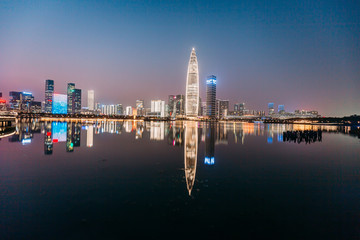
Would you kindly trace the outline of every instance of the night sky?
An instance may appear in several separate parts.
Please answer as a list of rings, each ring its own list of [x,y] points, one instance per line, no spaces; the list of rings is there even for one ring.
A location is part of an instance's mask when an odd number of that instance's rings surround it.
[[[8,99],[8,91],[31,91],[39,102],[44,100],[44,79],[55,79],[55,92],[65,93],[67,82],[74,82],[83,92],[83,106],[87,106],[86,97],[88,89],[95,90],[96,101],[105,104],[120,103],[135,106],[135,99],[144,99],[147,107],[151,99],[167,99],[168,94],[185,94],[187,65],[192,47],[196,49],[199,63],[201,96],[205,101],[205,78],[212,74],[217,75],[217,98],[229,99],[232,110],[234,102],[245,102],[248,109],[265,110],[268,102],[285,105],[286,112],[297,109],[318,110],[321,115],[340,116],[360,113],[360,1],[308,1],[304,0],[264,1],[251,0],[247,1],[106,1],[2,1],[0,3],[0,91]]]

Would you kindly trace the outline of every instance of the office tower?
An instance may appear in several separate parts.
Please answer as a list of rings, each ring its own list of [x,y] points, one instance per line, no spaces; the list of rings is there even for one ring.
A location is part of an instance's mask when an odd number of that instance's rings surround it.
[[[187,117],[196,117],[198,116],[199,108],[199,78],[198,63],[195,50],[193,47],[190,57],[187,74],[186,89],[186,98],[185,109],[185,113]]]
[[[278,113],[281,114],[285,113],[284,105],[278,105]]]
[[[144,108],[144,100],[136,100],[136,108],[137,114],[138,116],[142,116],[145,115]]]
[[[10,106],[10,109],[14,110],[23,111],[30,111],[31,104],[34,100],[34,98],[30,92],[18,92],[12,91],[8,93],[11,98],[9,102]]]
[[[227,116],[228,115],[229,107],[229,100],[223,100],[217,99],[216,102],[216,110],[215,110],[217,118],[222,118]]]
[[[67,88],[67,112],[68,114],[72,114],[76,111],[75,110],[73,106],[73,93],[75,89],[75,84],[73,83],[68,83]]]
[[[52,113],[55,114],[67,114],[67,108],[68,110],[67,103],[67,95],[61,94],[55,94],[54,92],[53,96],[52,107]]]
[[[155,114],[157,116],[161,117],[165,117],[165,101],[159,100],[151,100],[151,113]]]
[[[87,129],[87,147],[93,147],[93,127],[94,129],[93,125],[89,125]]]
[[[42,103],[37,101],[32,101],[29,105],[29,112],[34,113],[41,113],[42,111]]]
[[[174,117],[176,114],[175,104],[176,100],[176,96],[174,95],[169,95],[168,98],[168,114],[170,117]]]
[[[94,111],[95,109],[95,101],[94,90],[88,90],[88,107],[89,111]]]
[[[268,103],[268,107],[269,115],[273,115],[274,113],[274,103]]]
[[[184,153],[185,177],[189,196],[190,196],[195,182],[196,169],[197,165],[197,161],[198,141],[198,130],[197,123],[192,121],[190,121],[185,123],[185,132],[184,136],[185,140],[184,147]]]
[[[177,115],[184,115],[185,101],[185,96],[183,95],[169,95],[168,98],[168,110],[167,112],[169,117],[174,117]]]
[[[206,110],[207,114],[206,115],[210,118],[214,118],[216,117],[215,113],[216,103],[216,76],[212,75],[208,77],[206,81]]]
[[[73,94],[73,113],[80,113],[81,111],[81,89],[74,89]]]
[[[116,115],[123,115],[123,108],[122,104],[117,104],[116,107]]]
[[[49,79],[45,81],[45,113],[52,113],[52,99],[54,92],[54,80],[51,80]]]
[[[133,115],[133,110],[131,106],[127,106],[126,109],[126,115],[129,116]]]
[[[101,105],[98,101],[96,104],[95,102],[95,110],[100,110],[101,109]]]

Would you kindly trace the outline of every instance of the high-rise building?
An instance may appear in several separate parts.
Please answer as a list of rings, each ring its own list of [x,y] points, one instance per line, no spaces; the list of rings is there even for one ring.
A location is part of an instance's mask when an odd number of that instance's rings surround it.
[[[144,100],[136,100],[136,108],[137,114],[138,116],[142,116],[145,115],[144,106]]]
[[[76,113],[75,112],[75,110],[73,106],[73,93],[75,89],[75,84],[73,83],[68,83],[67,88],[67,113],[70,114]]]
[[[206,110],[207,114],[206,115],[210,118],[215,118],[216,116],[215,112],[216,108],[216,76],[212,75],[207,78],[206,83],[207,88],[206,89],[206,98],[207,96],[206,103]]]
[[[20,111],[30,111],[31,106],[34,100],[32,93],[28,92],[18,92],[12,91],[8,93],[11,98],[9,102],[10,106],[10,109]]]
[[[151,100],[151,113],[159,116],[160,117],[165,117],[165,101],[159,100]]]
[[[169,95],[168,98],[168,110],[167,112],[169,117],[174,117],[177,115],[184,115],[185,101],[185,96],[183,95]]]
[[[273,115],[274,113],[274,103],[268,103],[268,107],[269,115]]]
[[[95,106],[95,101],[94,90],[88,90],[88,108],[90,111],[94,111],[95,109],[94,110]]]
[[[59,94],[55,94],[54,92],[52,99],[53,99],[52,104],[52,113],[55,114],[67,114],[67,95]]]
[[[81,111],[81,89],[74,89],[73,94],[73,107],[74,111],[72,112],[76,113],[80,113]]]
[[[2,92],[0,92],[0,98],[2,98]]]
[[[131,106],[127,106],[126,109],[126,115],[129,116],[133,115],[133,110]]]
[[[278,105],[278,113],[281,114],[285,113],[285,110],[284,105]]]
[[[222,118],[227,116],[229,111],[229,100],[223,100],[217,99],[216,102],[216,114],[217,118]]]
[[[123,115],[123,108],[122,104],[117,104],[116,107],[116,115]]]
[[[187,76],[186,87],[186,97],[185,112],[186,116],[191,117],[197,117],[199,112],[199,78],[198,63],[195,50],[194,47],[191,52],[190,58],[188,66]]]
[[[285,111],[285,106],[283,105],[278,105],[278,113],[283,114]]]
[[[45,82],[45,113],[52,113],[52,99],[54,91],[54,80],[47,79]]]
[[[105,115],[114,115],[116,114],[116,110],[115,105],[102,105],[101,108],[101,113]]]

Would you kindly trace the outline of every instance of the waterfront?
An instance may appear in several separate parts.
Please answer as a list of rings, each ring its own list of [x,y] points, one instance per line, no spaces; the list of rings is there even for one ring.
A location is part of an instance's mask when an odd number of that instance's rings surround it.
[[[324,126],[239,123],[210,123],[186,121],[172,122],[117,121],[82,122],[35,122],[17,124],[15,134],[0,140],[1,209],[0,213],[1,235],[6,239],[81,239],[85,238],[110,239],[135,237],[158,238],[208,238],[214,237],[235,238],[276,237],[286,239],[326,238],[351,239],[359,237],[360,211],[360,160],[359,156],[360,140],[348,134],[350,128],[334,126]],[[296,143],[284,141],[283,131],[323,130],[321,141]]]

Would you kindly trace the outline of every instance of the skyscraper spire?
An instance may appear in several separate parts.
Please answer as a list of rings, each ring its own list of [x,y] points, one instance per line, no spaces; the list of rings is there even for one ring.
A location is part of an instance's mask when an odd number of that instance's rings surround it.
[[[185,102],[186,100],[185,109],[185,113],[187,117],[196,117],[198,116],[199,108],[199,81],[198,64],[195,49],[193,48],[191,52],[188,68],[186,86],[186,95]]]

